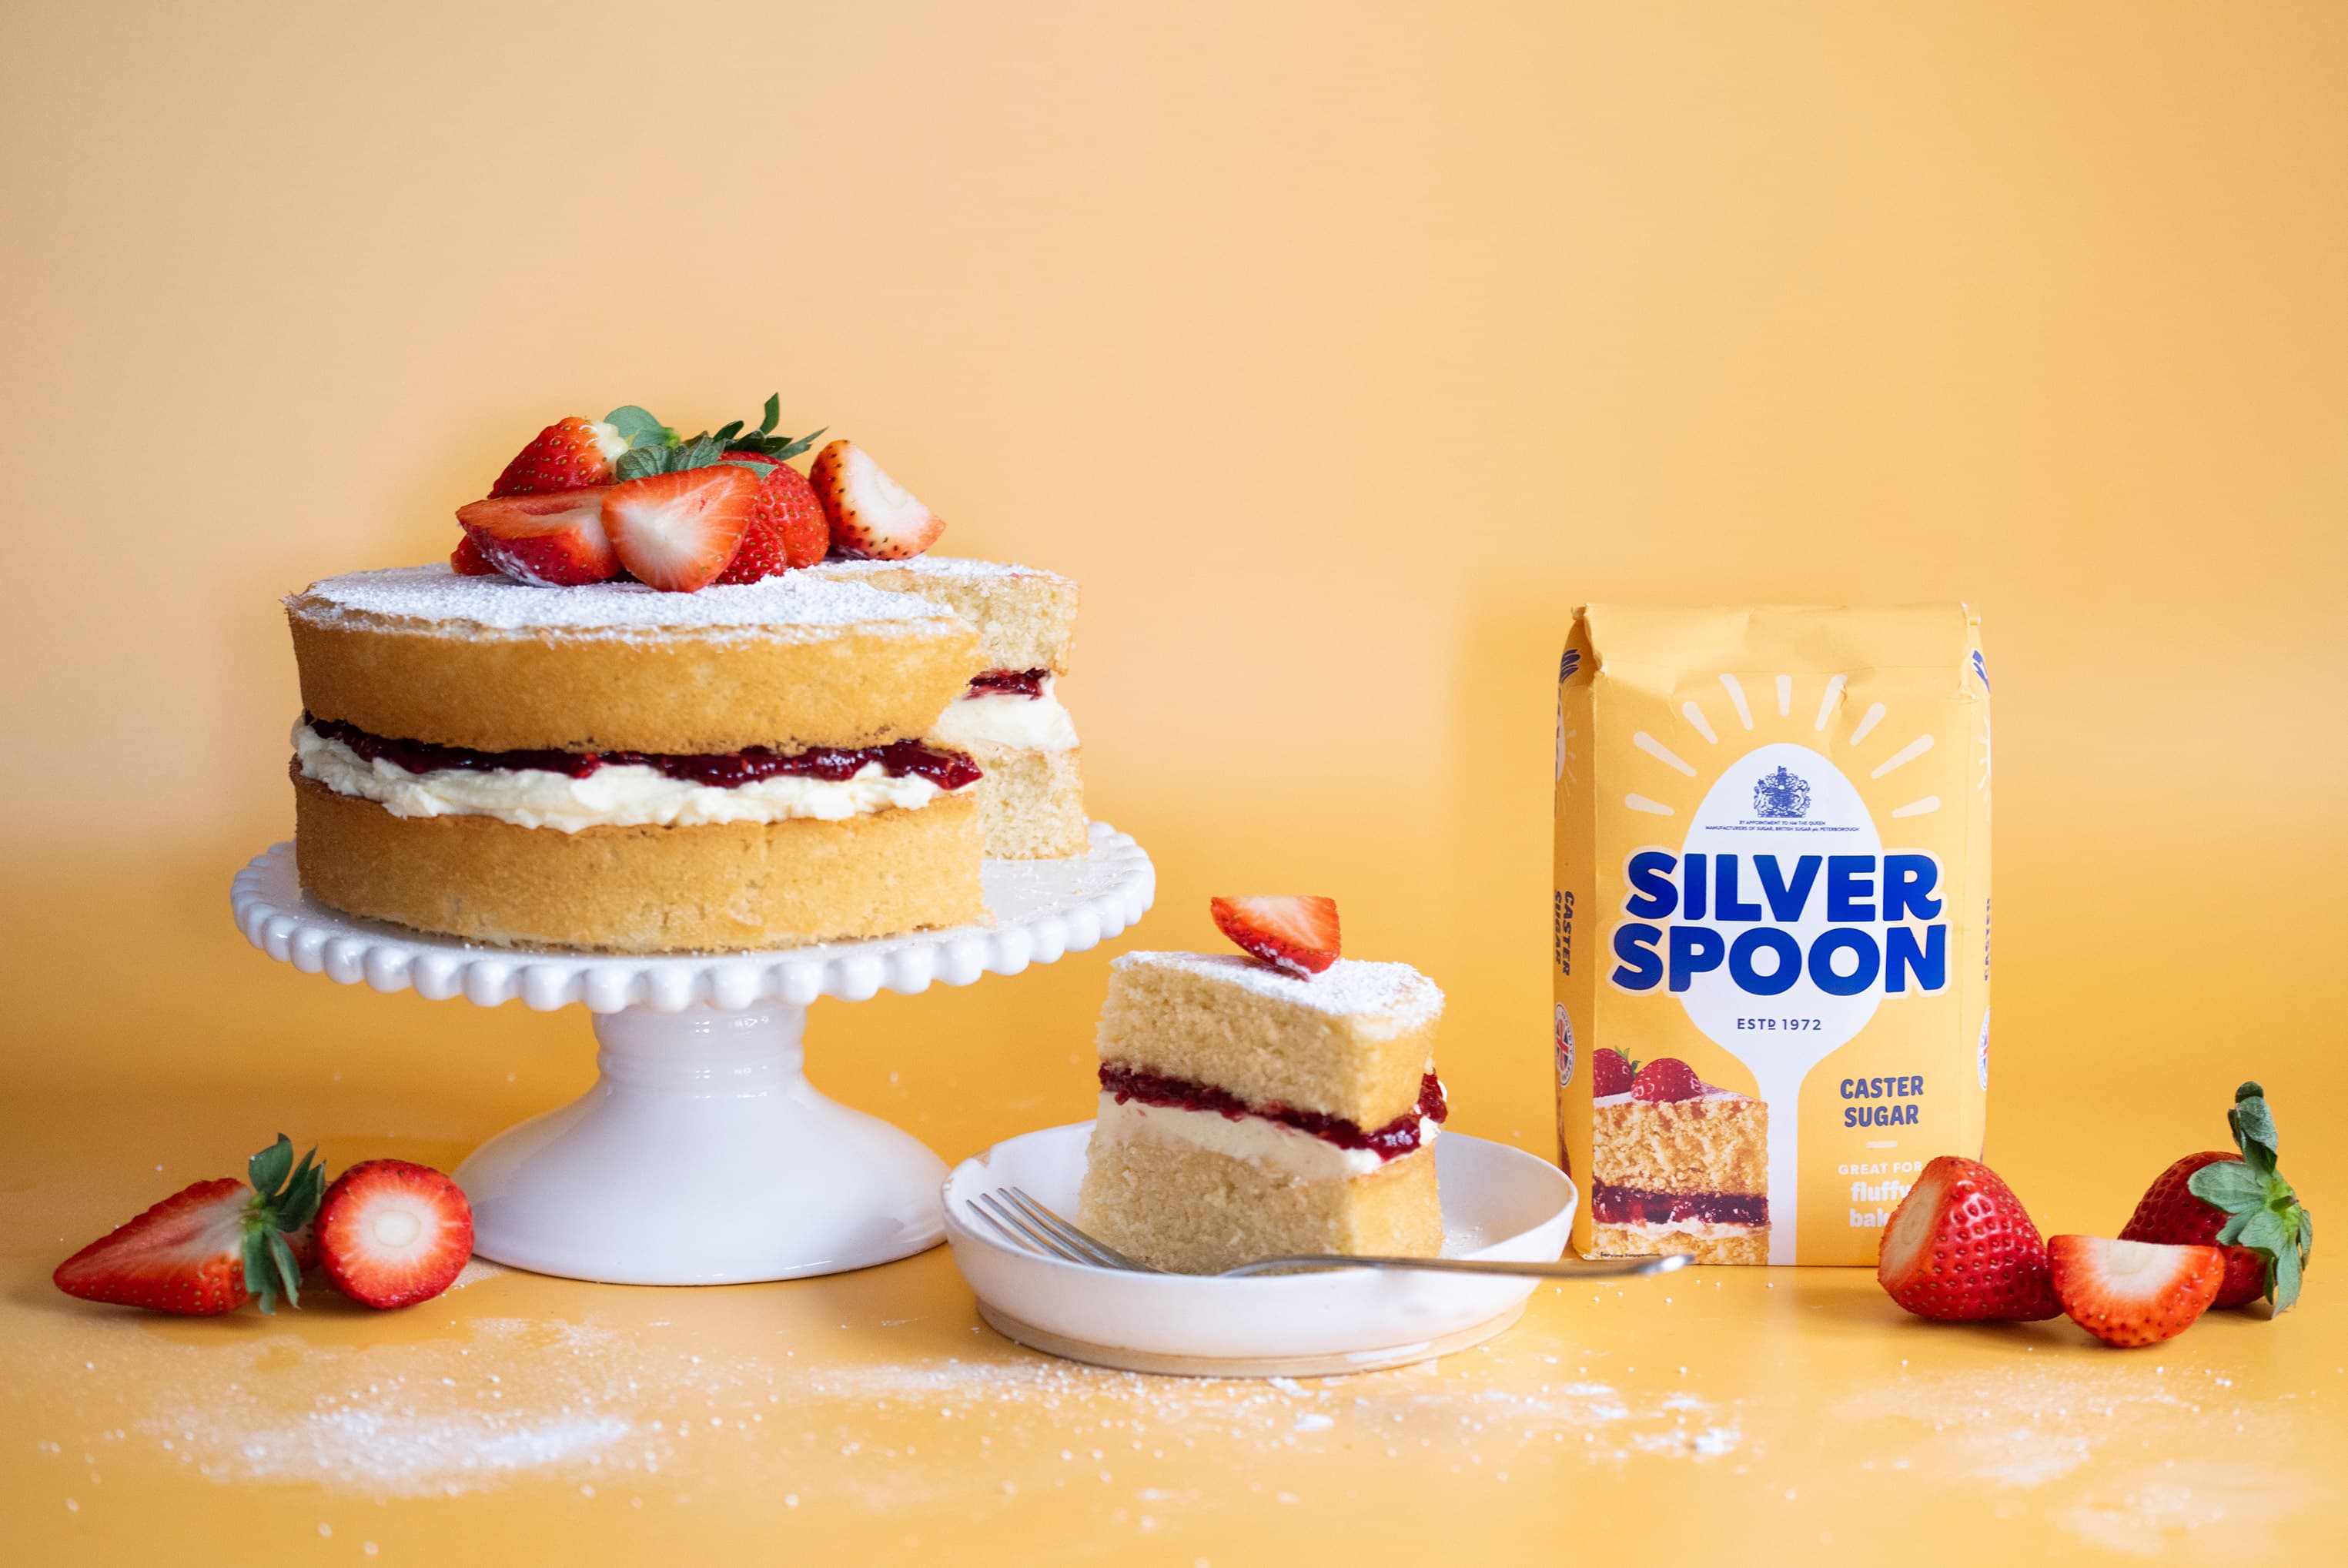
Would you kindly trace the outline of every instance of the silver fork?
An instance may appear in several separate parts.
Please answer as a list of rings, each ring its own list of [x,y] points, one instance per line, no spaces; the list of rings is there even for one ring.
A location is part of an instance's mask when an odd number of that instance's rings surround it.
[[[1675,1253],[1631,1259],[1556,1261],[1548,1263],[1403,1256],[1313,1254],[1260,1260],[1228,1269],[1212,1277],[1241,1277],[1278,1270],[1358,1268],[1418,1271],[1550,1279],[1644,1276],[1672,1273],[1695,1261],[1690,1254]],[[1156,1274],[1168,1272],[1133,1259],[1087,1233],[1014,1185],[968,1200],[968,1209],[1011,1245],[1058,1260],[1118,1271]]]

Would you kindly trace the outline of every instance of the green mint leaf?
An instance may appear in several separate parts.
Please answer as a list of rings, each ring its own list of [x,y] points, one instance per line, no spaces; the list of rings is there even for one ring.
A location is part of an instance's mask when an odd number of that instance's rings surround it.
[[[2242,1161],[2230,1160],[2209,1163],[2192,1172],[2188,1181],[2189,1191],[2229,1214],[2264,1205],[2269,1189]]]
[[[673,443],[676,433],[664,425],[646,409],[632,405],[614,409],[605,416],[605,422],[613,425],[632,450],[647,447],[663,447]]]
[[[778,393],[769,395],[763,407],[763,418],[757,433],[762,437],[770,436],[778,423],[779,418],[779,397]]]
[[[294,1163],[294,1153],[290,1140],[281,1133],[273,1145],[252,1156],[248,1163],[249,1179],[256,1191],[265,1197],[273,1197],[285,1181]]]
[[[614,467],[615,481],[623,482],[650,476],[663,471],[663,461],[667,449],[658,447],[641,447],[633,449],[622,456]]]

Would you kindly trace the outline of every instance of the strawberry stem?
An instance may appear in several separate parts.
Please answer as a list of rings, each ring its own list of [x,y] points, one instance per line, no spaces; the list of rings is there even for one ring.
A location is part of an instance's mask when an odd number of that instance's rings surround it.
[[[2194,1171],[2188,1181],[2188,1190],[2228,1216],[2216,1239],[2220,1245],[2240,1245],[2261,1254],[2266,1264],[2265,1295],[2278,1314],[2287,1309],[2297,1300],[2305,1267],[2312,1254],[2312,1217],[2278,1171],[2279,1131],[2260,1084],[2248,1080],[2239,1087],[2227,1119],[2242,1158],[2239,1161],[2217,1161]]]

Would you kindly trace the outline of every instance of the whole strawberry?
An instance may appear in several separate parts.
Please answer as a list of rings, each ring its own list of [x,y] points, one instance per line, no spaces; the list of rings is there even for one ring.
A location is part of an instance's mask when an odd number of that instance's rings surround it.
[[[2205,1151],[2176,1161],[2154,1181],[2119,1235],[2122,1240],[2173,1245],[2215,1245],[2223,1248],[2227,1265],[2212,1305],[2221,1308],[2243,1305],[2263,1295],[2281,1312],[2295,1302],[2312,1247],[2312,1216],[2276,1170],[2280,1135],[2259,1083],[2243,1083],[2227,1117],[2240,1152]]]
[[[1639,1065],[1620,1052],[1605,1047],[1592,1052],[1592,1093],[1599,1099],[1632,1093]]]
[[[805,476],[785,465],[747,456],[738,464],[762,475],[738,548],[731,564],[715,580],[721,584],[747,583],[823,561],[831,542],[829,523],[813,488]],[[726,461],[736,462],[737,454],[728,453]]]
[[[489,499],[568,490],[613,483],[613,463],[630,449],[629,438],[609,419],[595,422],[570,416],[544,428],[511,460],[490,489]]]
[[[279,1294],[298,1306],[301,1270],[317,1257],[313,1222],[319,1207],[324,1174],[310,1151],[296,1165],[291,1141],[282,1135],[273,1146],[253,1155],[247,1164],[250,1185],[227,1178],[195,1183],[147,1210],[66,1260],[52,1274],[57,1288],[81,1298],[190,1315],[222,1315],[256,1297],[263,1312],[273,1312]]]
[[[1886,1225],[1880,1248],[1878,1280],[1899,1305],[1921,1316],[1947,1321],[2035,1321],[2060,1315],[2064,1310],[2050,1281],[2046,1245],[2018,1198],[1985,1164],[1954,1156],[1941,1156],[1929,1161]]]
[[[1710,1088],[1686,1062],[1674,1057],[1654,1058],[1638,1069],[1630,1089],[1633,1099],[1646,1102],[1676,1102],[1701,1099]]]

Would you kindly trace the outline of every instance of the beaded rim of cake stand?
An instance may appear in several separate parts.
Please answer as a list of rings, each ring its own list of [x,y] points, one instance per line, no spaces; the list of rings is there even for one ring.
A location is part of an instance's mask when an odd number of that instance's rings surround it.
[[[1154,866],[1132,837],[1094,821],[1086,853],[1056,861],[986,861],[983,883],[996,923],[768,952],[637,955],[490,947],[342,914],[300,892],[293,843],[279,843],[248,863],[232,882],[232,908],[238,926],[253,947],[302,971],[386,993],[411,989],[430,1000],[462,999],[485,1007],[517,999],[542,1012],[578,1003],[599,1014],[635,1006],[673,1013],[699,1004],[731,1012],[774,1005],[805,1006],[824,995],[860,1002],[884,989],[911,995],[937,983],[969,985],[986,974],[1014,974],[1117,936],[1138,920],[1155,898]]]

